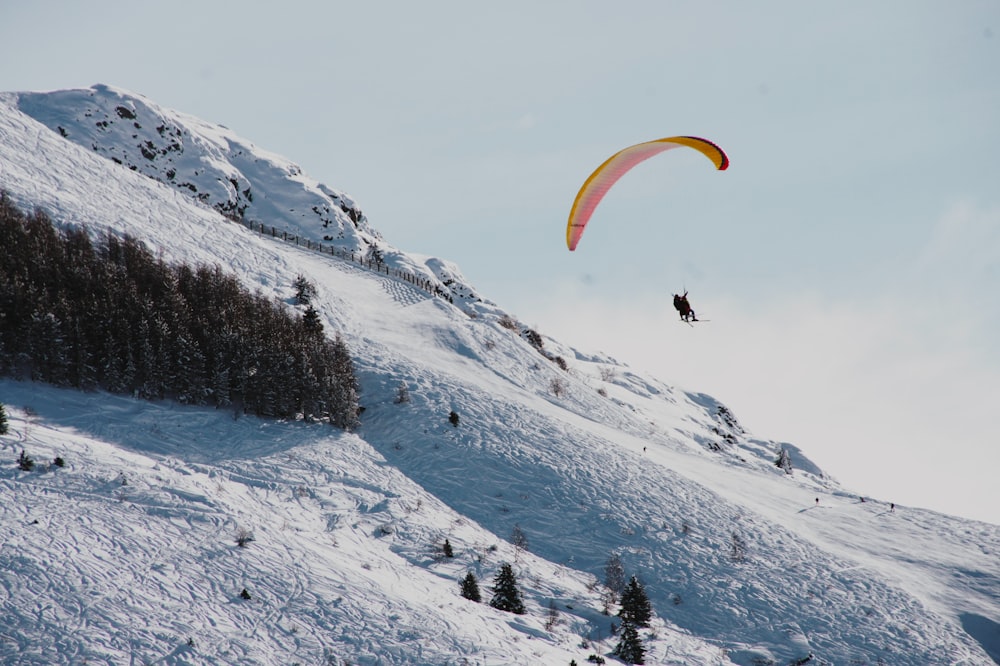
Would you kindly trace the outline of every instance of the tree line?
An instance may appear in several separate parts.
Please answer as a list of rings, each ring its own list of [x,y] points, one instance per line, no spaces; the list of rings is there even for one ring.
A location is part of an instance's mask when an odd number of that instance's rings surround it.
[[[108,234],[95,242],[85,229],[58,229],[44,212],[25,213],[0,191],[0,356],[0,374],[82,389],[101,389],[151,399],[173,399],[187,404],[229,406],[264,417],[324,420],[347,430],[357,424],[359,388],[348,348],[340,335],[328,339],[312,307],[301,314],[278,301],[249,291],[218,266],[169,264],[157,258],[137,239]]]

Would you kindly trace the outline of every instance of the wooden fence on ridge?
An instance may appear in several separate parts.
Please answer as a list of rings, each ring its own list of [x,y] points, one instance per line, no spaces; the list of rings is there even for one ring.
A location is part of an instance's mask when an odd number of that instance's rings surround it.
[[[244,219],[239,221],[243,226],[262,235],[286,242],[291,243],[311,251],[332,256],[355,264],[363,268],[404,281],[422,290],[431,295],[453,302],[451,295],[446,292],[430,280],[417,275],[411,272],[392,268],[388,266],[383,262],[371,257],[366,257],[358,252],[344,250],[333,245],[305,239],[265,224]]]

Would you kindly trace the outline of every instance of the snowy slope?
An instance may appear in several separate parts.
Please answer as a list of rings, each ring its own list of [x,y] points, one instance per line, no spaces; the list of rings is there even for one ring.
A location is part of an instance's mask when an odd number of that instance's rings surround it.
[[[220,263],[251,287],[287,300],[299,273],[318,285],[317,307],[328,329],[342,332],[354,355],[366,410],[357,433],[344,434],[319,425],[268,422],[227,413],[2,380],[0,396],[12,419],[12,433],[0,440],[0,661],[16,663],[165,663],[564,664],[611,651],[615,643],[600,595],[603,565],[614,552],[644,581],[658,619],[647,638],[648,664],[787,664],[813,655],[812,664],[984,664],[1000,658],[1000,527],[867,500],[824,476],[797,447],[755,438],[709,395],[682,391],[608,359],[544,337],[545,356],[501,322],[501,309],[478,298],[450,262],[405,254],[379,238],[345,195],[324,187],[230,132],[108,87],[84,91],[0,96],[0,186],[22,205],[43,207],[57,220],[137,236],[172,260]],[[398,279],[249,231],[218,212],[230,200],[274,226],[363,250],[376,244],[397,266],[420,271],[459,295],[454,304]],[[500,561],[515,562],[530,612],[518,617],[464,601],[457,584],[469,569],[477,574],[485,596]],[[136,158],[161,123],[172,128],[185,150]],[[223,198],[229,177],[250,187],[254,202]],[[302,194],[330,205],[329,221],[302,212]],[[44,471],[22,472],[14,465],[21,448],[46,465]],[[782,446],[792,453],[795,472],[788,476],[772,464]],[[160,167],[172,154],[176,171],[198,191],[172,183]],[[240,527],[254,530],[255,542],[238,549],[232,536]],[[507,543],[516,526],[529,539],[526,553]],[[454,561],[436,557],[445,537],[456,547]],[[731,557],[734,534],[747,545],[741,562]],[[545,627],[550,602],[560,611],[557,626]],[[67,459],[67,468],[46,467],[57,454]],[[400,384],[408,387],[410,402],[396,402]],[[458,428],[447,422],[452,409],[461,416]]]

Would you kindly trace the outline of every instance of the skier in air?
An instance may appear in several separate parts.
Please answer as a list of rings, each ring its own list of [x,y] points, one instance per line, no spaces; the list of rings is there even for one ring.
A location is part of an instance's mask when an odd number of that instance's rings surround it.
[[[688,300],[688,293],[686,290],[683,295],[673,294],[673,304],[680,314],[682,320],[686,322],[691,321],[698,321],[697,317]]]

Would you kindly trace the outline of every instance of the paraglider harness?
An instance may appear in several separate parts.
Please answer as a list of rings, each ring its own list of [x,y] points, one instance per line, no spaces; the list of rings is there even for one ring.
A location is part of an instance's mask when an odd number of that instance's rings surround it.
[[[695,314],[689,303],[687,297],[688,293],[686,290],[683,295],[674,294],[673,299],[673,303],[675,308],[680,314],[682,320],[686,322],[689,321],[698,321]]]

